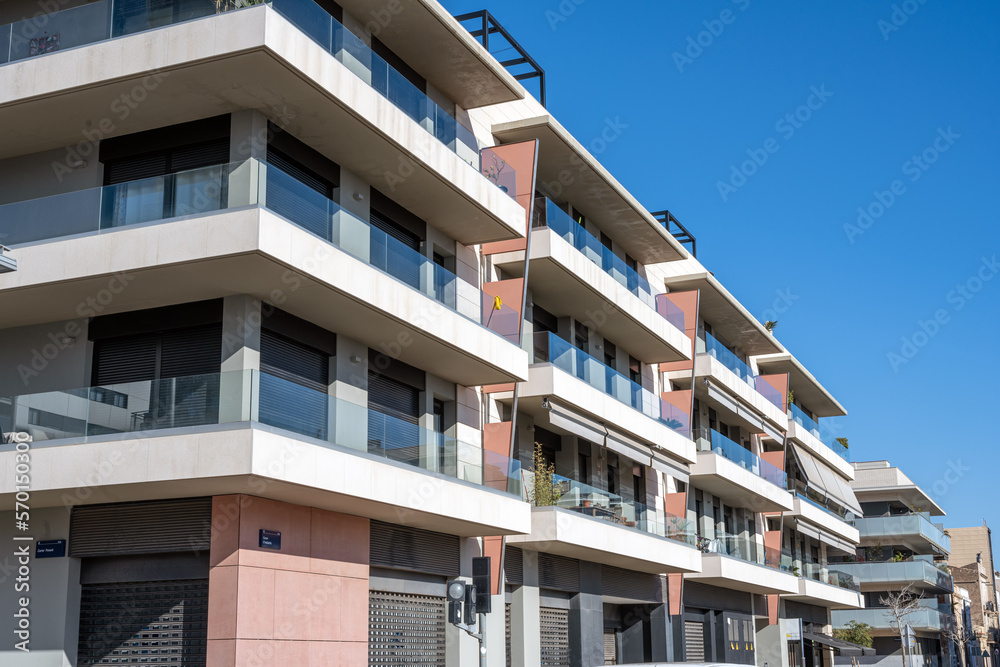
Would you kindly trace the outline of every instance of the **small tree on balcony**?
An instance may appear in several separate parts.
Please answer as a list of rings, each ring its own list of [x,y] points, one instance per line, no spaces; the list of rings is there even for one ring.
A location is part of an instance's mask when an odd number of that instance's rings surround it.
[[[833,630],[833,635],[836,639],[871,648],[873,645],[873,638],[871,634],[872,626],[862,622],[852,620],[847,623],[847,628],[838,628]]]
[[[554,472],[554,465],[547,462],[541,443],[535,443],[532,462],[533,479],[528,489],[529,501],[531,505],[539,507],[544,506],[552,506],[556,504],[560,496],[553,480]]]

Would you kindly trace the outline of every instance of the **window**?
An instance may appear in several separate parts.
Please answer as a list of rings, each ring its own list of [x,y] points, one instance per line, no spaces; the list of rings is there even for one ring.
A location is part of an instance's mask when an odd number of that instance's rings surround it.
[[[578,476],[580,481],[586,484],[589,483],[590,475],[590,471],[589,456],[581,451],[578,454]],[[581,446],[583,445],[585,441],[581,441]],[[589,443],[585,443],[587,444],[589,449]]]
[[[610,452],[607,455],[607,490],[613,494],[619,494],[618,455]]]
[[[637,384],[642,384],[641,362],[630,355],[629,358],[629,375],[631,380]]]
[[[613,343],[606,339],[604,340],[604,361],[605,365],[613,369],[616,368],[617,354],[617,348]]]
[[[577,321],[574,325],[574,342],[575,346],[582,350],[587,351],[589,346],[589,329],[583,324]]]
[[[632,257],[626,253],[625,257],[626,265],[634,271],[638,271],[638,265],[636,260]]]

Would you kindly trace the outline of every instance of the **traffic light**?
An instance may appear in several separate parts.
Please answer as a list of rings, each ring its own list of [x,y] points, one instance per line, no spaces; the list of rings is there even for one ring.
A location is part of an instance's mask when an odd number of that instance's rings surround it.
[[[472,559],[473,581],[476,591],[476,613],[491,613],[491,603],[492,599],[491,594],[492,589],[491,580],[491,557],[475,557]]]
[[[461,580],[454,580],[447,583],[448,619],[449,623],[458,624],[462,624],[462,607],[466,597],[466,583]]]

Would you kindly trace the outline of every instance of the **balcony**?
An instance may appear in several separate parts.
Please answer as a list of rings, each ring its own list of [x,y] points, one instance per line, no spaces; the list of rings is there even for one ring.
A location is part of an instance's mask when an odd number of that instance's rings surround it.
[[[120,135],[254,107],[296,136],[312,138],[311,147],[372,183],[384,183],[388,174],[400,176],[392,186],[393,199],[464,245],[524,236],[524,211],[513,199],[516,174],[504,163],[501,175],[493,166],[494,155],[483,156],[470,133],[310,0],[279,0],[268,5],[234,10],[233,4],[193,0],[176,0],[149,10],[130,1],[105,0],[3,27],[7,64],[0,67],[0,121],[20,128],[18,136],[5,143],[2,157],[31,153],[61,145],[93,149],[94,136]],[[261,81],[266,81],[271,100],[281,100],[280,108],[259,102]],[[139,105],[131,97],[136,90],[140,99],[156,98],[156,104]],[[99,129],[80,135],[95,119],[106,119]],[[116,100],[126,112],[108,113],[109,100]],[[123,99],[141,107],[141,114],[126,107]],[[226,90],[224,95],[206,95],[204,90]],[[51,121],[52,114],[62,115],[58,125]],[[303,109],[321,110],[303,115]]]
[[[684,335],[683,313],[661,314],[657,306],[657,299],[648,281],[616,255],[549,199],[541,197],[535,199],[535,213],[530,246],[531,258],[530,281],[534,300],[540,304],[553,303],[560,314],[572,315],[578,320],[600,329],[603,336],[627,348],[632,355],[644,363],[661,363],[689,358],[690,341]],[[524,250],[492,255],[493,264],[514,277],[523,277]]]
[[[451,521],[464,533],[476,535],[471,525],[513,528],[524,521],[519,462],[485,451],[479,444],[464,441],[264,373],[248,370],[92,387],[0,398],[0,432],[28,432],[32,437],[33,459],[46,474],[34,479],[33,494],[41,504],[77,489],[90,474],[94,503],[105,497],[123,500],[138,494],[225,494],[241,488],[269,489],[283,495],[357,513],[359,505],[378,507],[375,511],[388,518],[394,506],[407,507],[429,528]],[[415,504],[429,484],[442,495]],[[0,485],[0,494],[13,493],[12,480]],[[465,506],[441,503],[448,497],[472,504]],[[0,453],[0,459],[14,457],[12,445]],[[511,512],[509,524],[502,511]]]
[[[864,606],[863,598],[860,593],[860,585],[857,579],[853,576],[841,571],[811,563],[803,563],[801,575],[799,579],[799,592],[785,597],[789,599],[832,609],[858,609]]]
[[[788,516],[816,526],[845,542],[842,549],[846,551],[853,552],[860,539],[858,530],[848,522],[845,511],[811,498],[800,491],[794,491],[793,507]]]
[[[924,553],[930,551],[943,556],[950,553],[950,538],[929,520],[929,513],[912,514],[878,517],[855,518],[852,523],[858,529],[863,545],[882,543],[904,546],[915,552]]]
[[[701,573],[689,575],[688,579],[723,588],[761,594],[789,594],[798,592],[798,582],[796,576],[782,569],[780,551],[767,549],[753,537],[734,535],[717,531],[714,537],[699,538],[699,545],[703,553]]]
[[[695,434],[698,452],[698,461],[691,469],[691,483],[694,487],[711,493],[730,505],[750,508],[757,512],[776,512],[792,510],[792,496],[785,490],[786,476],[784,471],[761,459],[739,444],[711,429],[698,429]]]
[[[898,631],[895,626],[895,618],[885,608],[868,608],[849,611],[845,610],[841,611],[833,610],[831,614],[831,624],[836,628],[846,627],[848,622],[852,620],[869,624],[873,629],[873,633],[877,636],[898,636]],[[921,608],[905,617],[905,623],[910,625],[916,632],[937,633],[955,628],[954,618],[951,614],[943,613],[937,608],[936,603],[928,601],[920,601],[928,606],[921,604]]]
[[[357,320],[343,315],[328,327],[376,345],[392,338],[391,328],[447,326],[450,347],[434,353],[452,356],[458,348],[466,357],[479,332],[491,332],[483,350],[497,347],[524,358],[515,348],[518,314],[506,305],[494,311],[494,301],[476,288],[273,166],[254,160],[245,161],[0,206],[0,233],[24,260],[21,271],[0,278],[0,289],[20,287],[20,293],[0,293],[0,305],[9,300],[12,309],[41,322],[65,319],[64,303],[74,302],[67,289],[85,290],[75,304],[98,291],[84,286],[87,278],[115,273],[116,262],[122,262],[121,271],[151,271],[148,283],[136,276],[124,295],[115,299],[115,306],[128,310],[126,299],[192,300],[188,278],[199,269],[206,272],[197,289],[216,289],[218,294],[249,291],[259,282],[262,300],[273,300],[276,285],[293,309],[298,295],[311,290],[301,288],[304,277],[289,278],[288,266],[311,267],[313,275],[329,269],[332,279],[346,282],[340,291],[347,310],[355,309]],[[384,307],[409,307],[409,313],[397,312],[396,324],[377,330],[361,325],[360,319],[370,318],[372,305],[359,310],[364,294],[385,299]],[[273,216],[247,221],[247,209],[265,209],[308,235],[301,238],[276,229],[273,236],[265,232],[266,221],[283,224]],[[263,253],[280,256],[282,249],[298,256],[283,258],[285,265],[263,268],[246,258],[255,245]],[[170,265],[203,262],[183,270],[186,277],[171,294],[171,282],[151,278],[171,271]],[[157,226],[170,224],[170,231],[161,238],[173,249],[156,252]],[[489,373],[477,379],[468,374],[462,384],[475,385],[511,375]],[[447,368],[426,367],[438,363],[430,353],[422,362],[427,370],[448,376]],[[318,256],[330,260],[324,246],[341,250],[340,261],[317,262]],[[55,279],[78,281],[69,287],[57,282],[44,289],[36,284]],[[63,253],[78,260],[76,268],[72,259],[54,267],[52,258]],[[227,264],[225,271],[212,271],[205,259]],[[317,302],[307,298],[299,306],[315,310]],[[369,270],[350,273],[350,260]],[[318,322],[319,312],[307,312],[302,315]],[[238,269],[230,265],[233,254],[240,256]],[[242,286],[221,284],[243,277]],[[473,370],[466,362],[450,368]],[[334,302],[322,309],[329,318]],[[409,364],[420,359],[413,353]]]
[[[557,475],[542,475],[527,471],[522,472],[524,497],[532,506],[532,534],[509,538],[510,543],[541,551],[649,572],[692,572],[700,568],[700,551],[695,547],[697,538],[692,523],[681,517],[668,516],[661,510],[601,489]]]
[[[907,561],[873,562],[853,562],[836,563],[835,568],[858,578],[863,591],[881,591],[911,584],[918,590],[922,589],[934,593],[952,593],[954,587],[951,575],[940,569],[931,562],[924,560],[911,560]]]
[[[544,406],[546,397],[556,397],[559,402],[585,414],[588,418],[608,425],[643,443],[668,450],[676,457],[689,463],[695,460],[694,444],[687,435],[687,425],[678,420],[666,419],[662,416],[660,399],[650,391],[550,332],[535,332],[533,354],[528,383],[520,389],[519,409],[537,418],[548,410]]]

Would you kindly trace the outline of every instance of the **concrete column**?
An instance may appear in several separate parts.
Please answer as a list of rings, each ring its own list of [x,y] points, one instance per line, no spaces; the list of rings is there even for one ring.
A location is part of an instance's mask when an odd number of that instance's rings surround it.
[[[366,262],[371,260],[371,236],[369,227],[371,186],[352,172],[341,169],[338,200],[341,208],[333,214],[333,243],[350,254]]]
[[[267,154],[268,132],[267,119],[261,112],[253,110],[244,110],[231,114],[230,149],[230,162],[237,163],[229,175],[229,206],[234,207],[254,205],[264,203],[262,199],[264,191],[263,187],[265,175],[257,162],[247,161],[251,158],[266,162]]]
[[[580,561],[580,592],[571,598],[569,621],[570,643],[570,664],[574,667],[588,667],[603,664],[603,597],[601,593],[601,564]]]
[[[248,295],[232,295],[224,298],[223,311],[223,338],[221,355],[220,404],[219,419],[221,423],[257,420],[257,403],[259,391],[254,391],[254,386],[259,386],[260,352],[260,332],[262,321],[261,302]]]
[[[641,663],[646,661],[645,655],[646,635],[648,631],[648,624],[643,621],[644,614],[635,612],[642,612],[642,607],[636,607],[631,611],[623,614],[625,625],[621,632],[621,651],[619,657],[620,663]]]
[[[538,552],[524,550],[523,555],[523,584],[515,589],[512,594],[511,619],[511,667],[536,667],[540,660],[540,599],[538,583]]]
[[[487,659],[487,667],[506,667],[506,658],[505,597],[502,584],[498,595],[492,595],[492,612],[486,615]]]
[[[334,443],[361,451],[367,451],[368,421],[367,405],[368,397],[368,346],[338,334],[333,381],[329,392],[335,400],[330,401],[334,405],[331,432]]]
[[[682,633],[683,621],[681,616],[670,616],[668,604],[654,606],[650,614],[650,636],[651,660],[655,662],[681,662],[685,659],[682,653],[683,641]]]

